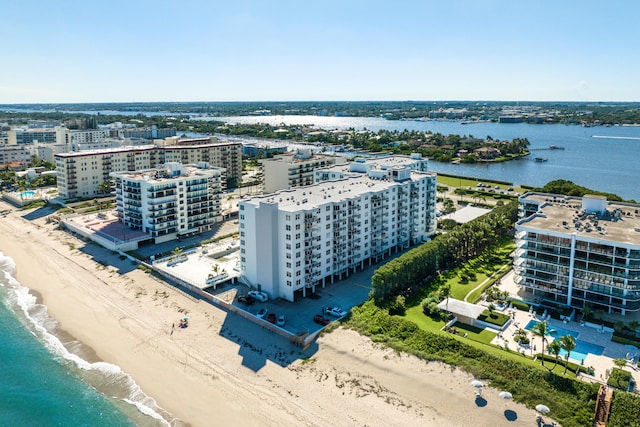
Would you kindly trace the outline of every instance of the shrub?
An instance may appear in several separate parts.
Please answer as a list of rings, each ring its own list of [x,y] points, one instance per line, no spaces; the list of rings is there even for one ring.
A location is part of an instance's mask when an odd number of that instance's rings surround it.
[[[640,414],[640,397],[637,396],[630,393],[615,391],[613,397],[611,405],[610,417],[607,426],[610,427],[640,427],[640,419],[638,419],[638,414]]]
[[[395,300],[391,305],[389,308],[389,313],[393,315],[398,315],[403,316],[405,313],[406,308],[405,303],[405,297],[401,295],[398,295]]]
[[[515,300],[510,300],[510,302],[512,305],[514,307],[519,310],[524,311],[529,311],[530,307],[527,303],[521,301]]]
[[[613,368],[611,373],[607,382],[608,385],[625,391],[628,389],[630,378],[631,380],[631,373],[622,370],[618,368]]]

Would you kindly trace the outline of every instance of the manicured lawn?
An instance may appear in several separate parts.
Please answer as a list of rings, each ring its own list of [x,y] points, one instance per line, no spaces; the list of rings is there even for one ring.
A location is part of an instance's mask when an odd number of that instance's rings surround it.
[[[428,316],[423,313],[421,305],[419,305],[407,309],[404,317],[408,320],[415,322],[420,328],[426,331],[438,333],[445,326],[445,322],[441,320],[435,320],[429,316]]]
[[[483,329],[462,323],[457,322],[452,326],[458,330],[458,335],[462,335],[464,339],[465,332],[467,335],[467,339],[476,341],[481,343],[488,344],[496,337],[496,333],[491,331],[487,329]]]
[[[421,306],[418,305],[407,309],[404,318],[417,324],[420,329],[430,332],[449,336],[497,356],[527,364],[533,366],[541,367],[541,360],[533,361],[530,352],[526,352],[524,355],[514,350],[514,343],[510,343],[510,350],[507,350],[502,347],[490,344],[496,334],[493,332],[457,322],[454,326],[458,329],[459,333],[455,335],[442,330],[445,324],[443,320],[435,320],[422,312]],[[560,375],[564,370],[563,359],[560,359],[560,362],[553,371]],[[575,378],[575,371],[567,370],[567,377]],[[553,366],[553,362],[546,361],[545,369],[549,369]],[[464,339],[464,333],[468,336]]]
[[[451,297],[462,300],[480,284],[492,275],[500,270],[504,265],[508,266],[511,262],[511,257],[508,255],[514,250],[514,244],[513,240],[509,238],[500,242],[500,247],[491,255],[481,256],[469,261],[461,267],[451,271],[446,272],[437,279],[439,287],[447,285],[451,287]],[[482,288],[474,291],[468,302],[476,303],[486,288],[493,284],[494,280],[489,280]]]
[[[502,313],[495,312],[490,314],[489,310],[485,310],[477,319],[501,327],[509,320],[509,316]]]

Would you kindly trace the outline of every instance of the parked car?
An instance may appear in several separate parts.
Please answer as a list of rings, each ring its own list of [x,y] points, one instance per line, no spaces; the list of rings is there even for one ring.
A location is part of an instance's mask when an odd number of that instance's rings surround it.
[[[243,303],[247,305],[251,305],[255,302],[254,298],[249,295],[242,295],[237,298],[237,301]]]
[[[265,308],[263,308],[259,310],[256,315],[259,318],[264,319],[264,318],[267,314],[267,309]]]
[[[277,320],[276,325],[280,327],[282,327],[284,326],[286,322],[286,318],[285,315],[280,315]]]
[[[313,321],[324,326],[328,325],[331,321],[323,316],[318,314],[314,316]]]
[[[268,300],[268,296],[266,293],[259,291],[253,290],[248,292],[248,295],[260,302],[267,302]]]
[[[324,311],[325,314],[340,318],[341,317],[347,316],[347,312],[338,307],[326,307]]]
[[[268,313],[267,317],[266,315],[266,320],[271,323],[274,324],[276,323],[276,314],[274,313]]]

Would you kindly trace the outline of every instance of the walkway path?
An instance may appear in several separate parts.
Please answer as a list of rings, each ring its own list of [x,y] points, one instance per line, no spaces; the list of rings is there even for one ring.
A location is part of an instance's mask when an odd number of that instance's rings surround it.
[[[480,288],[486,284],[487,282],[507,268],[510,268],[511,263],[507,263],[500,267],[497,271],[493,273],[478,285],[466,294],[465,299],[464,297],[464,302],[468,302],[468,297],[476,290]]]

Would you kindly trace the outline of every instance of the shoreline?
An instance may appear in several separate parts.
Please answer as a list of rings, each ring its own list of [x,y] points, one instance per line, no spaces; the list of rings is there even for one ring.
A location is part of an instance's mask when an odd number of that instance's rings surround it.
[[[318,338],[305,353],[291,345],[285,340],[264,330],[259,326],[205,302],[191,299],[138,269],[129,261],[45,224],[43,218],[31,221],[21,218],[23,212],[11,208],[11,213],[0,219],[0,251],[15,260],[18,281],[47,308],[49,316],[58,322],[53,332],[69,351],[92,363],[103,361],[117,366],[130,376],[145,394],[154,400],[171,426],[205,426],[213,424],[274,425],[316,425],[330,423],[338,425],[426,425],[489,426],[507,422],[511,425],[533,425],[536,412],[513,402],[505,402],[497,396],[498,390],[484,388],[484,406],[473,400],[475,391],[470,385],[471,375],[437,362],[428,362],[385,348],[350,330],[339,328]],[[172,325],[185,315],[190,317],[189,328],[172,330]],[[513,422],[505,419],[506,408],[518,414]]]

